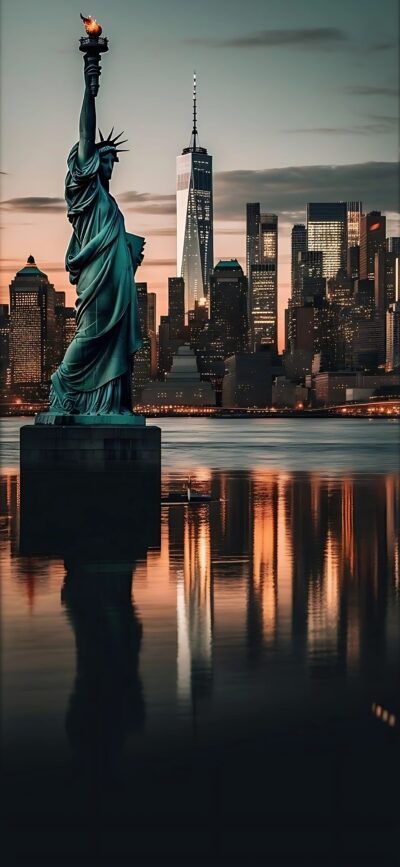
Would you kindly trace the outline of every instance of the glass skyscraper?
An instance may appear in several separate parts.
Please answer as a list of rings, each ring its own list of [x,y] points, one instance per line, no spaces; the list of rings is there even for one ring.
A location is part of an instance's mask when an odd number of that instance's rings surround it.
[[[347,202],[347,247],[350,248],[360,245],[361,229],[362,201],[353,201],[351,202]]]
[[[295,224],[292,229],[291,238],[291,299],[294,305],[301,304],[301,298],[299,282],[299,253],[305,253],[307,250],[307,234],[305,224]]]
[[[177,158],[177,276],[184,278],[185,292],[185,315],[195,307],[195,302],[209,295],[209,281],[213,266],[213,204],[212,181],[212,157],[205,148],[198,146],[196,76],[194,76],[193,97],[193,127],[190,145]]]
[[[307,234],[309,251],[321,251],[323,255],[323,278],[335,277],[339,269],[346,267],[347,251],[347,202],[335,202],[333,203],[307,203]]]
[[[276,348],[277,344],[277,283],[276,262],[270,261],[263,264],[253,264],[251,268],[251,306],[252,348],[259,344],[268,344]]]

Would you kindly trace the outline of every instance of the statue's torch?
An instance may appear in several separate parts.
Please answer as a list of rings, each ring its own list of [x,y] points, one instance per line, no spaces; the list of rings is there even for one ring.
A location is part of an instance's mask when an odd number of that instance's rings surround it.
[[[108,38],[101,37],[102,29],[96,20],[91,17],[86,17],[81,14],[81,17],[84,24],[87,36],[80,39],[80,43],[79,50],[85,53],[87,60],[87,70],[89,81],[90,90],[93,96],[97,96],[99,88],[99,77],[101,73],[100,58],[100,54],[108,50]]]

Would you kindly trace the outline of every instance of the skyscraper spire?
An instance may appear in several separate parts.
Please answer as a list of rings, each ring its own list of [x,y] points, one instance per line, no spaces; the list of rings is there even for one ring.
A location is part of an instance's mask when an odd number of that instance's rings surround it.
[[[197,126],[197,82],[196,73],[194,70],[193,75],[193,128],[192,130],[193,150],[196,150],[197,143],[196,141],[198,133]]]

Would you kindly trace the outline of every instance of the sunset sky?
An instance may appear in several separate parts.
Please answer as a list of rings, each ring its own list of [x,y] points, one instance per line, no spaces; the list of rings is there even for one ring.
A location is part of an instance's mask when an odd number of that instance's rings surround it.
[[[158,314],[166,313],[167,278],[176,274],[175,223],[175,158],[190,140],[192,71],[198,72],[199,141],[214,157],[215,257],[237,257],[245,265],[245,202],[259,200],[264,210],[279,213],[279,292],[280,334],[290,285],[290,232],[293,222],[304,221],[306,201],[362,199],[365,210],[381,209],[389,216],[388,235],[400,235],[398,220],[398,73],[398,0],[366,2],[359,0],[308,0],[303,4],[289,0],[201,0],[146,0],[145,4],[126,0],[91,0],[91,8],[82,8],[81,0],[3,0],[1,18],[2,99],[1,148],[2,196],[1,301],[8,301],[8,284],[31,252],[57,289],[66,289],[71,305],[75,297],[63,264],[70,233],[63,196],[67,152],[76,140],[83,88],[82,59],[77,43],[83,32],[79,12],[97,17],[110,41],[110,52],[105,56],[97,105],[99,126],[107,133],[112,126],[127,133],[129,149],[115,169],[111,189],[125,215],[127,230],[147,236],[146,259],[137,276],[158,294]]]

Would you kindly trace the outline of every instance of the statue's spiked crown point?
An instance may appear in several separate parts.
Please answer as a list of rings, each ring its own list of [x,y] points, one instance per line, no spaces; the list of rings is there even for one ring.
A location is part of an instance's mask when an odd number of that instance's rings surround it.
[[[113,138],[112,137],[114,129],[114,126],[113,126],[107,138],[104,138],[102,132],[99,127],[100,142],[95,145],[97,149],[104,149],[110,150],[116,153],[127,152],[128,149],[123,149],[119,148],[119,145],[126,143],[129,139],[122,140],[119,138],[123,135],[123,131]]]

